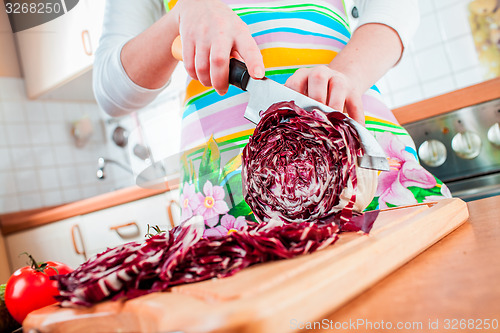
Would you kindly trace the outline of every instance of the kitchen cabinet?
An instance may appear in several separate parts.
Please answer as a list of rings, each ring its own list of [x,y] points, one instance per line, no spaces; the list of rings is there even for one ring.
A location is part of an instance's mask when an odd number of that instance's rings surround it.
[[[179,223],[180,211],[177,203],[178,189],[168,192],[89,213],[73,217],[34,228],[8,235],[5,238],[6,246],[10,262],[10,267],[12,271],[20,267],[25,266],[27,261],[25,256],[18,256],[23,252],[27,252],[33,255],[37,261],[53,260],[63,262],[74,269],[90,257],[111,247],[133,241],[143,241],[147,232],[147,225],[157,225],[164,231]]]
[[[15,45],[14,37],[11,31],[12,31],[6,11],[0,6],[0,45],[2,46],[2,50],[0,53],[0,77],[21,77],[21,75]]]
[[[4,237],[0,231],[0,284],[5,283],[6,283],[11,274],[10,269],[8,263],[7,253],[6,253]]]
[[[162,230],[168,230],[174,225],[178,224],[177,213],[172,213],[174,221],[171,221],[168,212],[169,205],[172,204],[171,209],[176,210],[176,204],[171,202],[176,196],[177,191],[173,191],[163,194],[121,205],[84,215],[77,231],[73,230],[76,234],[75,237],[79,237],[86,248],[78,249],[80,252],[84,252],[84,256],[90,257],[105,250],[108,247],[114,247],[121,244],[133,241],[143,241],[148,230],[148,225],[153,226],[157,225]]]
[[[20,255],[24,252],[30,253],[37,261],[45,261],[49,260],[62,262],[73,268],[75,268],[83,262],[83,257],[74,251],[71,236],[72,226],[80,224],[81,220],[80,216],[70,218],[10,235],[5,237],[6,246],[10,262],[11,272],[19,268],[27,265],[29,259],[24,255]]]
[[[92,66],[102,29],[105,0],[81,0],[76,6],[65,14],[47,23],[22,31],[15,33],[22,67],[24,75],[27,94],[30,99],[58,99],[91,101],[95,100],[92,91]]]

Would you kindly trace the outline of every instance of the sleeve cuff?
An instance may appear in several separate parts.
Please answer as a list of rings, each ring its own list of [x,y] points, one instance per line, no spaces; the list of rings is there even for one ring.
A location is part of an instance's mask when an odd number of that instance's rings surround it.
[[[389,26],[397,32],[401,40],[404,49],[408,46],[418,27],[420,21],[418,1],[412,0],[379,0],[375,1],[367,1],[364,10],[360,15],[357,27],[370,23],[379,23]]]
[[[117,49],[103,49],[99,50],[101,53],[94,63],[93,78],[94,93],[97,101],[101,108],[107,113],[112,116],[123,116],[143,108],[152,102],[165,88],[170,82],[169,80],[163,87],[156,89],[148,89],[140,86],[133,82],[125,71],[121,62],[120,54],[122,49],[126,42],[123,42]]]

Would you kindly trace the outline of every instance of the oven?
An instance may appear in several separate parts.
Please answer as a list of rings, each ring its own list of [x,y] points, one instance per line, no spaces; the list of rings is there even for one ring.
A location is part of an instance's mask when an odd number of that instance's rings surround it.
[[[490,101],[404,125],[414,139],[420,161],[424,167],[447,184],[453,196],[469,201],[496,195],[500,195],[500,99]]]

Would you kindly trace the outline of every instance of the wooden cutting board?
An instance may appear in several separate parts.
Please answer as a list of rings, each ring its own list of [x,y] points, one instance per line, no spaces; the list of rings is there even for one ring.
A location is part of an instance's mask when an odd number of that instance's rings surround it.
[[[343,233],[335,244],[321,251],[292,259],[255,265],[227,278],[211,280],[172,288],[170,292],[154,293],[128,301],[106,302],[84,309],[69,309],[50,306],[31,313],[24,322],[25,332],[53,332],[62,333],[85,332],[175,332],[293,332],[294,323],[306,322],[320,319],[417,255],[462,224],[469,217],[466,203],[459,199],[447,199],[439,202],[385,210],[380,213],[370,234]]]

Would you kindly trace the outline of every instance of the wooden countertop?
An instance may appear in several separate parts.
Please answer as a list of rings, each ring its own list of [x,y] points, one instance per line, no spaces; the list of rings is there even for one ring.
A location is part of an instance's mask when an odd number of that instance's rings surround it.
[[[147,189],[136,186],[129,187],[82,200],[56,206],[39,208],[37,209],[0,215],[0,229],[3,236],[13,233],[79,215],[85,214],[141,199],[167,192],[178,187],[178,181],[173,180],[168,183],[170,187],[166,187],[157,189]]]
[[[500,77],[484,82],[431,98],[395,109],[393,111],[396,117],[401,124],[405,124],[446,113],[452,111],[457,110],[462,108],[500,98]]]
[[[395,325],[399,322],[406,323],[422,323],[422,327],[405,331],[420,332],[438,332],[449,331],[445,326],[447,320],[478,320],[475,324],[480,324],[479,320],[496,319],[499,325],[497,329],[485,329],[483,320],[482,332],[500,332],[500,195],[468,203],[470,218],[466,223],[408,263],[335,312],[325,318],[329,321],[342,323],[359,320],[372,323],[390,322]],[[451,331],[475,332],[476,329],[460,328],[460,321],[455,329],[448,328]],[[364,332],[385,331],[368,329],[364,326],[357,331]],[[351,329],[335,329],[335,332],[353,332],[357,330]],[[429,319],[435,325],[429,329]],[[330,330],[318,330],[315,332],[325,332]],[[437,320],[438,329],[434,329]]]

